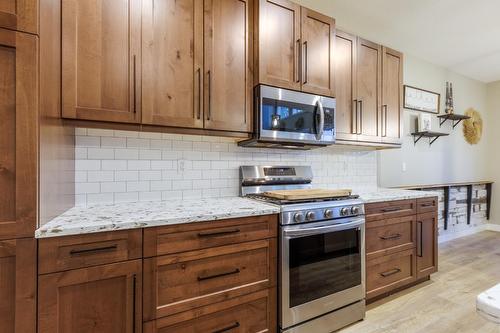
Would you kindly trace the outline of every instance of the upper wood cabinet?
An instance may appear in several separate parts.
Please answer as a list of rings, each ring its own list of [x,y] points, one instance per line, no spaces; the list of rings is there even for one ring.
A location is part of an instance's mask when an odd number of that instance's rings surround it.
[[[0,241],[0,315],[1,321],[0,328],[0,332],[5,332],[36,333],[36,240],[32,238],[27,239],[23,239]]]
[[[0,3],[0,27],[20,31],[34,33],[34,34],[38,33],[38,0],[2,0]]]
[[[62,0],[62,111],[63,117],[80,119],[125,122],[140,122],[141,102],[141,0],[108,1],[104,0],[88,1]]]
[[[403,76],[403,54],[397,51],[384,47],[382,49],[382,99],[381,122],[381,134],[383,142],[394,143],[401,143],[402,133],[402,113],[401,109],[403,104],[403,88],[402,84]]]
[[[258,29],[256,36],[257,43],[256,48],[256,82],[285,88],[323,95],[334,96],[334,65],[333,61],[335,28],[335,23],[334,19],[298,5],[288,0],[259,0],[256,20]]]
[[[37,185],[37,144],[38,136],[37,132],[38,76],[37,64],[38,52],[38,41],[36,36],[3,29],[0,29],[0,71],[1,75],[0,88],[0,151],[0,239],[4,239],[24,237],[33,237],[36,221]]]
[[[203,1],[193,0],[143,0],[143,19],[142,52],[143,62],[142,101],[143,123],[155,125],[176,126],[192,128],[203,128],[203,5]]]
[[[38,282],[39,293],[38,312],[38,333],[67,332],[82,333],[86,332],[103,333],[138,333],[142,331],[142,260],[136,260],[54,273],[40,276]]]
[[[205,128],[209,129],[244,132],[252,131],[252,109],[253,73],[252,68],[253,62],[252,25],[253,9],[252,0],[205,0],[204,33],[204,47],[205,81],[204,102]]]

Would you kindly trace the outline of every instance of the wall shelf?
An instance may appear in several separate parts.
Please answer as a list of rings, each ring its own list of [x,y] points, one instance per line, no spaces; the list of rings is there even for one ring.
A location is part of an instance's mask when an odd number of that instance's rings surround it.
[[[450,135],[447,133],[440,132],[426,131],[419,131],[421,132],[417,132],[411,133],[414,139],[415,146],[417,142],[424,137],[425,137],[429,138],[429,145],[431,145],[440,137]]]
[[[468,116],[457,114],[445,114],[441,115],[438,115],[437,118],[439,118],[440,123],[440,127],[447,121],[449,120],[453,122],[453,128],[454,128],[463,120],[470,119],[470,117]]]

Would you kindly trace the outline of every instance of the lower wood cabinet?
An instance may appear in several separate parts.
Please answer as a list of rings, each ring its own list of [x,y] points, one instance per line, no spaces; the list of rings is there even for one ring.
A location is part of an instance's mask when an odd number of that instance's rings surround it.
[[[32,238],[22,239],[0,241],[0,333],[34,333],[36,330],[36,240]]]
[[[185,333],[206,332],[244,332],[248,333],[267,332],[276,332],[276,288],[271,288],[203,307],[145,323],[144,328],[144,333],[168,333],[181,332]]]
[[[38,285],[38,333],[62,332],[81,333],[87,332],[100,333],[137,333],[142,331],[142,260],[134,260],[119,263],[90,267],[43,275],[39,276]]]
[[[438,261],[438,254],[437,223],[437,212],[430,212],[432,213],[421,214],[417,215],[417,265],[417,277],[419,278],[427,276],[437,271]]]

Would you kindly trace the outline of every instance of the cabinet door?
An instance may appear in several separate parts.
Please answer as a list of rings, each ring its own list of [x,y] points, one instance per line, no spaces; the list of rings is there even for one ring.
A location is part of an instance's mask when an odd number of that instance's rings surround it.
[[[31,237],[34,232],[36,221],[37,182],[37,81],[37,60],[38,55],[37,44],[37,36],[0,29],[0,120],[0,239]]]
[[[357,37],[337,30],[335,40],[335,55],[334,60],[336,107],[336,131],[337,139],[342,140],[349,140],[353,141],[357,140],[357,120],[356,116],[357,112],[356,89],[356,49]]]
[[[205,128],[209,129],[250,132],[252,123],[251,110],[253,79],[251,67],[253,63],[252,33],[251,33],[253,10],[252,0],[205,0],[205,37],[204,41],[205,51],[206,81],[205,88]]]
[[[381,141],[379,121],[381,74],[381,46],[358,37],[357,54],[357,100],[358,108],[357,112],[358,122],[358,138],[360,141],[377,142]]]
[[[143,70],[142,85],[142,122],[147,124],[193,128],[203,128],[202,88],[203,62],[203,1],[191,0],[164,0],[160,1],[143,0],[143,29],[142,42]]]
[[[0,329],[0,333],[9,333],[13,332],[24,333],[35,333],[36,323],[36,242],[33,238],[16,240],[0,241],[0,296],[0,316],[1,320]]]
[[[123,122],[140,122],[141,96],[141,51],[140,47],[141,35],[141,0],[118,0],[114,1],[98,0],[90,1],[62,0],[62,89],[63,117],[80,119]]]
[[[301,14],[302,72],[302,91],[321,95],[334,96],[334,50],[335,28],[335,19],[303,7],[301,7]]]
[[[0,27],[26,32],[34,33],[38,33],[38,22],[37,18],[38,12],[38,0],[2,0],[0,3]]]
[[[401,143],[402,133],[402,108],[403,86],[403,54],[397,51],[384,47],[382,48],[382,102],[381,123],[382,141],[389,143]]]
[[[126,262],[92,267],[39,276],[38,333],[63,332],[82,333],[86,332],[101,333],[124,333],[141,332],[142,314],[142,260],[135,260]]]
[[[437,271],[438,265],[437,221],[437,212],[422,214],[417,215],[417,278],[425,277]]]
[[[288,0],[254,0],[259,2],[258,19],[258,36],[256,36],[258,41],[258,58],[256,62],[256,70],[258,67],[258,79],[256,83],[261,83],[284,88],[299,90],[301,86],[299,57],[300,47],[300,6]]]

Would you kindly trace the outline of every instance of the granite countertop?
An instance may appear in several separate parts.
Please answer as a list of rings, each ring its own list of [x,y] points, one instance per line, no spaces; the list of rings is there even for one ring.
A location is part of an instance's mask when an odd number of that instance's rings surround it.
[[[84,207],[74,207],[37,229],[35,233],[35,238],[42,238],[129,229],[196,222],[261,215],[280,213],[280,207],[249,199],[237,197],[228,198],[198,199],[175,200],[155,202],[143,202],[112,204],[97,204]]]
[[[379,202],[401,200],[422,198],[439,196],[439,192],[429,191],[408,190],[398,189],[392,189],[380,188],[374,191],[364,192],[357,193],[365,203],[374,203]]]

